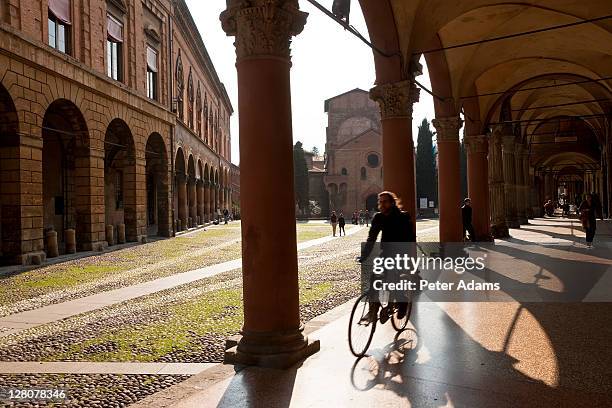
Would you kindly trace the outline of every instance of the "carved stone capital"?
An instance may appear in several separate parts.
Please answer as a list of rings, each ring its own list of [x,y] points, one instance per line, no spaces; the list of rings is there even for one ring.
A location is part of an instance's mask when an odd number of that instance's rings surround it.
[[[412,118],[413,104],[418,102],[420,90],[415,84],[408,80],[400,82],[380,85],[375,87],[370,90],[370,98],[379,103],[381,111],[381,120],[393,118]]]
[[[235,44],[238,60],[250,57],[276,57],[290,60],[290,47],[291,37],[297,35],[303,30],[308,13],[300,11],[297,0],[239,0],[229,2],[228,9],[221,13],[220,18],[223,30],[230,36],[236,36]]]
[[[468,154],[476,154],[481,153],[486,154],[488,151],[488,140],[486,135],[471,135],[469,136],[465,136],[464,143],[467,149]]]
[[[459,141],[459,131],[463,125],[463,121],[458,117],[437,118],[432,120],[432,123],[435,128],[437,132],[437,141]]]

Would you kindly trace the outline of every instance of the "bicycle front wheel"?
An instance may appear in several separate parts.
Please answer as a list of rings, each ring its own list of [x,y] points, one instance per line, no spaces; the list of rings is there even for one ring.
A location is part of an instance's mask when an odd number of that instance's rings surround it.
[[[403,331],[406,327],[410,317],[412,308],[412,302],[407,302],[407,308],[406,313],[404,317],[400,319],[398,316],[398,307],[396,307],[393,313],[391,320],[392,325],[395,330],[399,332]]]
[[[368,350],[374,334],[377,320],[367,324],[360,323],[361,319],[368,314],[369,306],[367,294],[366,292],[358,298],[353,307],[350,317],[348,332],[349,346],[352,354],[358,357],[363,357]]]

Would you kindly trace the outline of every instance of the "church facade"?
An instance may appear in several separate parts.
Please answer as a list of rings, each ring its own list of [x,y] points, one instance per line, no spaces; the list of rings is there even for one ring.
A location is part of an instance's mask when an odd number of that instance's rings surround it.
[[[328,213],[332,211],[343,212],[347,218],[356,210],[376,209],[378,192],[382,191],[383,181],[381,124],[380,119],[380,110],[377,104],[369,98],[369,92],[359,89],[355,89],[331,98],[325,101],[325,111],[328,115],[328,125],[326,131],[325,171],[323,177],[323,184],[328,200]],[[312,197],[316,192],[311,192]]]

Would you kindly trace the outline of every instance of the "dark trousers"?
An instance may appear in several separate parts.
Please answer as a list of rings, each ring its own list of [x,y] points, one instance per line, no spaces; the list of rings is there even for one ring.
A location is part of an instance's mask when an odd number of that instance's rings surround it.
[[[586,242],[588,243],[592,243],[595,235],[596,229],[595,227],[588,227],[590,228],[586,228],[585,233],[586,231]]]
[[[345,236],[346,234],[345,229],[345,225],[340,225],[339,228],[339,235],[341,236],[343,232]]]
[[[469,234],[470,240],[474,243],[476,239],[474,229],[472,224],[470,223],[466,224],[463,224],[463,234],[465,238],[465,232],[467,231]]]

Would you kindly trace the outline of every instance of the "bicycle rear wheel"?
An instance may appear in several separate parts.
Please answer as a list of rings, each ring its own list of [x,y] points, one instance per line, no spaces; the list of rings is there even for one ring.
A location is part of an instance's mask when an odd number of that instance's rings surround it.
[[[367,294],[366,292],[358,298],[353,307],[350,317],[348,332],[349,347],[353,355],[360,357],[364,356],[372,340],[376,325],[377,320],[366,325],[359,323],[361,319],[368,314],[369,306]]]
[[[398,308],[396,307],[391,318],[392,325],[395,330],[399,332],[403,331],[406,327],[410,317],[412,308],[412,302],[408,302],[405,316],[402,319],[398,318]]]

